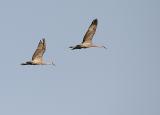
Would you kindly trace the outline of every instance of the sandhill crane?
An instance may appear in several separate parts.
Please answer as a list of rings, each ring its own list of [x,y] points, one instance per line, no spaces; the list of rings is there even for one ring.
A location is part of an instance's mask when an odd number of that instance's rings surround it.
[[[74,46],[72,46],[68,47],[72,49],[72,50],[76,49],[87,48],[94,47],[103,48],[107,49],[106,48],[105,46],[100,46],[92,44],[92,40],[94,35],[95,34],[98,22],[98,19],[94,19],[88,29],[85,35],[84,36],[82,43],[78,45]]]
[[[45,53],[46,49],[46,43],[44,38],[41,40],[40,40],[36,50],[33,55],[32,58],[32,60],[31,61],[27,61],[27,62],[20,64],[23,65],[56,65],[52,62],[53,63],[44,63],[43,60],[43,54]]]

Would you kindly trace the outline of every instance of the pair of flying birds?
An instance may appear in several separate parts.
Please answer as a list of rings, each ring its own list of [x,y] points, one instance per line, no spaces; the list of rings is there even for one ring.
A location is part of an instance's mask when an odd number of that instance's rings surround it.
[[[96,47],[101,48],[105,48],[106,50],[106,47],[104,46],[100,46],[92,44],[92,39],[96,31],[97,26],[98,22],[98,20],[96,19],[94,19],[88,29],[85,35],[84,36],[82,43],[75,46],[70,46],[69,48],[73,49],[72,50],[85,48]],[[54,63],[53,62],[49,64],[45,63],[43,60],[43,55],[46,49],[46,44],[45,39],[44,39],[40,40],[40,41],[37,48],[32,57],[32,60],[21,64],[22,65],[54,65]]]

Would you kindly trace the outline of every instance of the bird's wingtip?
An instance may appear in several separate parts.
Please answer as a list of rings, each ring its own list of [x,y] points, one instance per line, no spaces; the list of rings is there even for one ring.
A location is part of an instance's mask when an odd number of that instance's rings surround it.
[[[98,22],[98,19],[97,18],[93,20],[92,23],[92,24],[96,24],[97,26]]]
[[[98,22],[98,19],[96,18],[92,21],[94,22]]]
[[[45,43],[45,38],[42,38],[43,43]]]

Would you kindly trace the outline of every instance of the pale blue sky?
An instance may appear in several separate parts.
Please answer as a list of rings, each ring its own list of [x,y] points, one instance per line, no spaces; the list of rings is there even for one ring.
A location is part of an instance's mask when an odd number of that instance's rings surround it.
[[[1,42],[0,49],[1,54],[0,75],[0,114],[3,115],[160,115],[160,68],[160,13],[160,1],[156,0],[78,0],[25,0],[0,0],[0,38]],[[108,50],[95,48],[78,50],[73,51],[68,48],[70,45],[74,45],[80,43],[88,27],[94,18],[98,18],[99,21],[97,31],[94,37],[93,42],[97,44],[107,45]],[[44,37],[46,38],[47,46],[47,50],[44,56],[46,61],[54,60],[57,66],[56,67],[48,66],[21,66],[20,63],[30,60],[39,40]]]

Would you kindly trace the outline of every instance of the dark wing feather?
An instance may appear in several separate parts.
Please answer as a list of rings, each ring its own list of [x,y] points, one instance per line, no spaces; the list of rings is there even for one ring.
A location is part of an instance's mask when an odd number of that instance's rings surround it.
[[[45,39],[42,39],[42,42],[40,39],[40,41],[37,48],[32,57],[32,61],[35,60],[42,60],[43,55],[46,49],[46,46]]]
[[[88,43],[92,42],[92,39],[96,31],[97,26],[98,22],[98,20],[96,19],[94,19],[88,29],[83,39],[83,42],[82,43],[86,42],[90,42]]]

